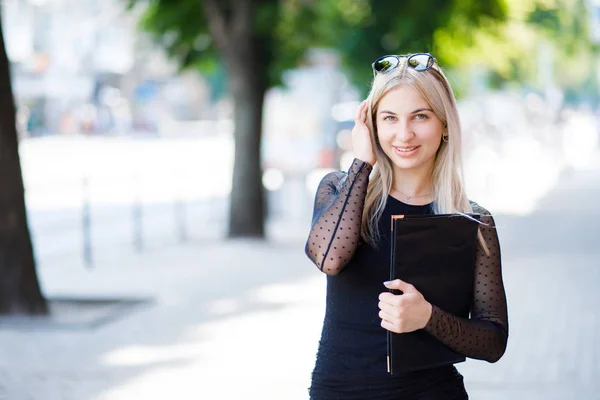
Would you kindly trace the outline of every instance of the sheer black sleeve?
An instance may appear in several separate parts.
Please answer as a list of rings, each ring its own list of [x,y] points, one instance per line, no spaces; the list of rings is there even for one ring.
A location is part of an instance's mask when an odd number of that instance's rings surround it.
[[[359,244],[361,236],[361,222],[370,173],[372,169],[372,165],[355,158],[347,173],[341,172],[332,172],[325,176],[320,183],[316,193],[313,214],[312,227],[305,248],[306,254],[320,270],[329,275],[334,275],[339,273],[351,258]]]
[[[508,338],[508,321],[506,297],[502,277],[500,247],[493,218],[488,211],[474,203],[474,212],[481,214],[481,221],[487,225],[481,225],[480,230],[489,250],[489,256],[479,244],[476,256],[474,291],[474,296],[470,319],[461,318],[444,311],[433,305],[432,314],[425,330],[447,346],[466,357],[495,362],[499,360],[505,351]]]

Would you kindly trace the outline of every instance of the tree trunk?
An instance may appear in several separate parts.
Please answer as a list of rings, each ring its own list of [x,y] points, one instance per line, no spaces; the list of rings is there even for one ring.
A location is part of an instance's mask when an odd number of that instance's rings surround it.
[[[41,292],[36,272],[32,245],[27,222],[22,174],[20,164],[14,100],[11,87],[10,68],[5,47],[0,17],[0,177],[0,314],[14,314],[18,313],[43,314],[48,312],[47,304]]]
[[[266,88],[264,74],[260,66],[259,51],[244,51],[245,57],[239,57],[240,63],[230,68],[231,76],[231,94],[234,99],[234,122],[235,155],[230,204],[229,237],[256,237],[261,238],[265,237],[264,225],[265,213],[264,190],[262,183],[261,151],[262,118],[264,99]]]
[[[210,32],[227,67],[230,79],[230,92],[234,100],[234,132],[235,150],[234,167],[230,205],[228,237],[232,238],[237,237],[254,237],[263,238],[265,234],[264,229],[265,209],[260,156],[261,150],[262,116],[264,97],[268,84],[268,74],[271,58],[265,38],[254,31],[258,2],[251,0],[204,0],[203,4],[208,18]]]

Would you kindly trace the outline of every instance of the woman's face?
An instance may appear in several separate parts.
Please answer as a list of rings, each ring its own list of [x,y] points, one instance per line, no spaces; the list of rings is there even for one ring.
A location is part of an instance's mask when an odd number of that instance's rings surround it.
[[[403,84],[391,90],[382,97],[377,108],[376,121],[378,138],[382,149],[396,167],[402,170],[418,170],[423,168],[432,169],[435,161],[436,154],[439,148],[444,130],[443,124],[420,94],[409,85]]]

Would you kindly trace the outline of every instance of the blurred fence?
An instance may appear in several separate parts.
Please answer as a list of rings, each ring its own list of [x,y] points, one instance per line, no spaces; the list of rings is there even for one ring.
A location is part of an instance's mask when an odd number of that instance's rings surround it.
[[[224,234],[228,204],[227,197],[190,198],[178,195],[165,189],[161,182],[157,182],[170,197],[157,201],[153,201],[143,195],[139,177],[123,182],[101,182],[85,177],[78,185],[54,186],[53,190],[60,193],[62,198],[66,200],[64,206],[51,209],[41,209],[30,206],[29,219],[37,254],[43,258],[79,254],[88,266],[93,265],[95,254],[112,248],[124,251],[143,251],[146,247],[210,237],[218,237]],[[129,201],[108,202],[93,194],[104,191],[116,193],[125,197],[129,197]]]
[[[63,205],[56,204],[55,208],[42,209],[30,207],[29,220],[37,255],[47,262],[59,257],[77,256],[89,267],[93,266],[95,257],[100,253],[108,251],[141,252],[149,248],[163,245],[219,239],[226,235],[229,200],[228,195],[194,196],[167,189],[171,185],[165,181],[153,181],[164,193],[160,201],[144,195],[142,179],[138,176],[122,176],[120,180],[104,181],[87,177],[78,182],[63,186],[53,185],[52,192],[60,195]],[[284,175],[282,185],[276,190],[266,192],[267,214],[267,223],[276,222],[286,224],[308,223],[311,198],[306,187],[305,177],[298,175]],[[108,202],[103,193],[119,194],[120,201]],[[31,197],[43,195],[40,188],[28,188]],[[174,173],[170,180],[178,180],[178,175]]]

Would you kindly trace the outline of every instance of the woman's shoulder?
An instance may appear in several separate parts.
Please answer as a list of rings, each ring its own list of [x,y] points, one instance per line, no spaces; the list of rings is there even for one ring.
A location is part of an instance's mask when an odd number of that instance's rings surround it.
[[[472,200],[470,200],[470,203],[474,213],[483,215],[490,216],[492,215],[490,211],[489,211],[485,208],[476,202]]]

